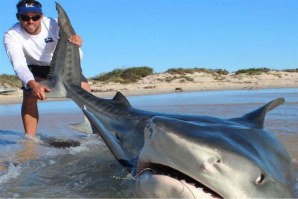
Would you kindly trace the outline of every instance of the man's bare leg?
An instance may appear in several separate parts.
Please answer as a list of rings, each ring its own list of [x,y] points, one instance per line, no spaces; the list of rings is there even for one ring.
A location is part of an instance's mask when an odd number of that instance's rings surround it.
[[[23,94],[22,112],[22,116],[23,124],[25,131],[26,135],[29,135],[35,137],[37,132],[37,127],[39,118],[38,107],[37,105],[38,99],[30,94],[26,93]],[[89,84],[87,83],[89,82],[82,82],[81,85],[82,88],[91,93],[91,89]]]
[[[23,96],[23,100],[21,112],[22,116],[23,124],[25,131],[26,135],[35,136],[36,136],[38,120],[39,120],[39,116],[37,104],[37,98],[28,93],[24,93]]]

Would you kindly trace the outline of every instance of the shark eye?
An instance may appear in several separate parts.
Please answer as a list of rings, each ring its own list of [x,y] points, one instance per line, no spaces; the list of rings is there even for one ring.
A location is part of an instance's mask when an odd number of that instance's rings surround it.
[[[262,174],[256,179],[255,183],[258,184],[258,185],[263,183],[265,178],[264,174]]]

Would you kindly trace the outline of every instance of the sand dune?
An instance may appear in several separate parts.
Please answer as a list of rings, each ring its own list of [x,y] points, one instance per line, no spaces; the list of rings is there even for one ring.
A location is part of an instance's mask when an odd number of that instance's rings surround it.
[[[183,75],[172,75],[168,73],[163,73],[151,75],[144,78],[135,83],[127,84],[94,82],[90,82],[95,95],[104,96],[112,96],[116,91],[120,91],[126,95],[136,95],[157,94],[161,93],[184,92],[196,91],[219,90],[251,89],[274,88],[298,88],[298,73],[290,72],[271,71],[260,75],[250,75],[244,74],[238,75],[232,74],[215,76],[211,74],[204,73],[203,72]]]

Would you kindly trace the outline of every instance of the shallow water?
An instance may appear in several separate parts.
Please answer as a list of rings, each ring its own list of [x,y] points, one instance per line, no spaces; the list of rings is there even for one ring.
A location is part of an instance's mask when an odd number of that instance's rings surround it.
[[[28,142],[24,140],[22,123],[19,114],[21,105],[0,105],[0,197],[78,197],[82,198],[101,197],[133,197],[131,184],[132,177],[127,175],[113,159],[111,154],[102,142],[94,135],[88,135],[69,128],[68,124],[81,122],[83,118],[81,111],[71,100],[55,102],[45,102],[39,103],[40,113],[39,135],[42,139],[50,137],[55,137],[61,139],[71,139],[80,141],[82,145],[78,147],[72,147],[67,149],[55,148],[45,144]],[[298,139],[298,89],[269,89],[267,90],[215,91],[143,96],[136,96],[128,98],[132,105],[141,109],[163,112],[169,112],[208,115],[226,118],[237,117],[249,112],[274,99],[281,97],[286,98],[286,103],[271,111],[266,118],[265,128],[279,136],[288,149],[298,169],[298,152],[296,147]]]

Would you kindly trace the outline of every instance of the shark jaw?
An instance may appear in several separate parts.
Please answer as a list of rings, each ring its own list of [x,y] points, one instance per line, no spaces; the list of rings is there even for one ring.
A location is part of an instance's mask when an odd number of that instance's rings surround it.
[[[148,148],[144,147],[146,149],[141,151],[138,162],[136,172],[136,194],[142,196],[153,198],[225,198],[211,188],[204,184],[198,179],[196,179],[185,173],[179,169],[175,168],[175,164],[172,164],[170,160],[165,159],[161,158],[162,159],[152,157],[150,154],[154,154],[159,153],[150,151],[153,148],[149,147]],[[144,131],[147,146],[150,145],[150,137],[152,136],[155,126],[156,125],[152,124],[147,125]],[[202,168],[202,173],[208,168]],[[220,160],[216,160],[215,163],[220,163]]]
[[[207,198],[224,198],[217,193],[203,184],[187,175],[167,166],[146,162],[139,162],[139,167],[137,172],[136,181],[136,193],[143,196],[153,198]]]

